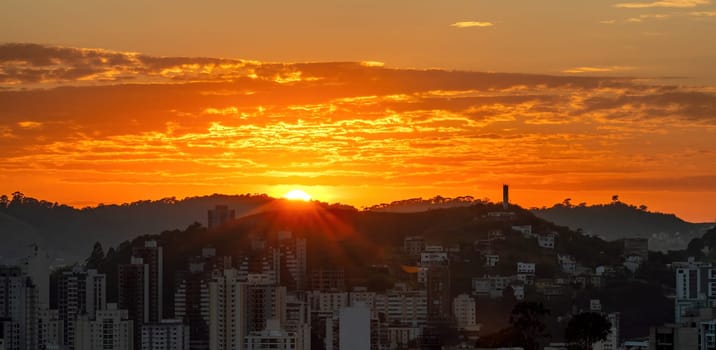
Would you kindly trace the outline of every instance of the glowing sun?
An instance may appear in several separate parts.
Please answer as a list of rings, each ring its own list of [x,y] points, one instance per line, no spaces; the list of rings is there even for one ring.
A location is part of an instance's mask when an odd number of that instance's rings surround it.
[[[297,200],[306,201],[306,202],[311,200],[311,196],[307,193],[302,190],[298,189],[293,189],[284,195],[284,198],[291,200]]]

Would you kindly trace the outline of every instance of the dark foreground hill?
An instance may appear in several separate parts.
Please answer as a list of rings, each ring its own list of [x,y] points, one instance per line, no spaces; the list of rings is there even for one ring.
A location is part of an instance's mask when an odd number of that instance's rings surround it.
[[[0,262],[24,256],[25,247],[34,243],[44,247],[58,263],[66,262],[71,263],[85,258],[95,242],[99,241],[104,246],[112,246],[141,235],[160,232],[169,229],[184,228],[195,222],[206,224],[208,210],[219,204],[224,204],[235,210],[237,215],[243,215],[273,200],[265,195],[213,195],[181,199],[169,198],[153,201],[148,200],[118,205],[102,205],[80,209],[23,196],[21,193],[15,193],[11,198],[3,197],[0,201],[0,245]]]
[[[710,223],[692,223],[684,221],[673,214],[667,214],[649,211],[643,207],[638,207],[617,201],[606,205],[577,206],[566,204],[557,204],[549,208],[533,209],[532,212],[539,217],[574,230],[580,229],[586,234],[599,236],[607,240],[616,240],[626,238],[649,238],[650,250],[676,250],[685,249],[691,240],[702,236],[704,232],[714,225]]]
[[[514,274],[516,261],[533,261],[537,263],[539,274],[549,276],[558,269],[556,254],[567,254],[577,257],[581,264],[592,267],[619,264],[623,247],[620,242],[607,242],[595,237],[588,237],[538,218],[529,212],[518,207],[513,207],[515,214],[511,220],[489,218],[487,213],[502,209],[499,205],[485,203],[469,206],[410,213],[394,213],[359,211],[350,207],[329,205],[322,203],[298,203],[281,200],[275,200],[262,208],[261,212],[243,217],[233,223],[214,230],[208,230],[197,223],[184,229],[165,231],[160,234],[144,235],[109,249],[102,263],[110,276],[116,271],[116,265],[128,262],[132,247],[140,247],[145,240],[152,239],[164,247],[166,268],[171,271],[185,268],[186,258],[200,254],[202,247],[214,247],[218,255],[237,256],[248,256],[252,254],[251,239],[273,240],[279,231],[289,231],[297,236],[307,238],[309,268],[318,267],[345,266],[347,275],[356,276],[359,284],[374,266],[388,263],[401,254],[403,241],[406,236],[421,235],[429,243],[458,249],[462,252],[473,251],[474,241],[486,239],[488,231],[498,229],[506,234],[507,240],[496,243],[495,249],[503,253],[497,273]],[[513,225],[531,225],[534,232],[551,232],[559,235],[559,243],[554,251],[538,248],[535,238],[527,239],[509,228]],[[464,272],[471,277],[482,273],[483,259],[476,257]]]
[[[556,258],[558,254],[567,254],[575,257],[580,265],[593,268],[600,265],[617,266],[621,264],[622,242],[606,242],[599,238],[586,236],[546,221],[519,207],[510,207],[515,214],[509,218],[490,216],[491,212],[502,211],[502,206],[488,203],[410,213],[363,211],[343,206],[333,206],[321,203],[300,203],[276,200],[262,207],[261,211],[244,217],[228,225],[211,231],[196,223],[182,230],[165,231],[160,234],[144,235],[95,255],[90,259],[92,266],[107,274],[108,300],[116,300],[118,265],[128,263],[133,247],[141,247],[146,240],[156,240],[164,252],[164,286],[174,286],[181,271],[186,269],[190,257],[200,254],[203,247],[214,247],[218,255],[254,258],[263,252],[250,241],[270,241],[277,238],[280,231],[288,231],[307,240],[307,261],[309,271],[319,267],[343,267],[345,272],[347,287],[362,286],[377,292],[390,288],[395,282],[415,281],[415,275],[407,275],[402,266],[412,263],[401,250],[405,236],[422,235],[428,244],[439,244],[451,250],[451,294],[471,293],[471,278],[487,273],[514,276],[517,261],[527,261],[536,263],[537,278],[552,278],[560,274]],[[641,282],[633,280],[602,291],[576,290],[548,302],[555,317],[571,312],[575,304],[575,295],[580,300],[604,294],[605,310],[620,310],[626,302],[635,307],[625,312],[623,327],[634,329],[624,334],[641,335],[651,325],[660,324],[672,317],[673,303],[662,295],[659,284]],[[483,311],[481,319],[486,331],[506,326],[513,299],[500,300],[481,299],[478,306]],[[505,234],[505,240],[495,241],[493,247],[500,255],[500,263],[488,272],[484,266],[484,258],[475,248],[475,241],[487,239],[489,231],[498,229]],[[515,225],[531,225],[534,232],[558,234],[556,249],[539,248],[535,238],[527,238],[510,228]],[[630,288],[641,296],[626,300],[605,298]],[[171,301],[173,297],[171,288],[165,288],[165,317],[172,317]],[[647,319],[638,317],[647,309],[655,311],[654,316]],[[644,299],[642,290],[653,291],[653,297]],[[561,328],[553,335],[559,337]]]

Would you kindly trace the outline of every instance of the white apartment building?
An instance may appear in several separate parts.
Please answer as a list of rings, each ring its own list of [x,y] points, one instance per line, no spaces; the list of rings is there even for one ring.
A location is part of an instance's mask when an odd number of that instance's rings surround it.
[[[389,324],[396,323],[410,325],[424,325],[427,321],[428,316],[427,299],[427,292],[424,290],[408,290],[404,288],[395,288],[383,294],[377,294],[375,298],[375,310],[376,314],[384,314]]]
[[[538,234],[537,237],[538,246],[542,248],[550,249],[554,249],[555,247],[555,235],[553,234]]]
[[[517,265],[517,273],[520,274],[526,274],[535,275],[536,265],[537,264],[533,263],[518,262]]]
[[[349,294],[346,292],[329,292],[311,291],[308,295],[311,311],[317,313],[331,314],[349,305]]]
[[[485,276],[483,277],[474,277],[472,280],[472,285],[473,293],[477,295],[488,296],[491,298],[497,298],[502,297],[504,289],[508,287],[513,282],[517,280],[517,276]]]
[[[265,329],[261,331],[255,331],[246,336],[245,341],[245,350],[295,350],[299,349],[296,334],[292,332],[288,332],[282,329],[281,329],[279,320],[271,319],[267,321],[267,325]]]
[[[499,255],[490,254],[486,254],[488,255],[485,255],[485,266],[490,267],[495,267],[499,261]]]
[[[716,271],[711,264],[696,262],[693,258],[686,262],[677,262],[671,265],[675,268],[675,277],[676,281],[675,294],[675,323],[681,323],[683,317],[694,313],[700,308],[712,307],[716,306]]]
[[[287,332],[292,332],[296,338],[296,350],[311,350],[311,322],[310,305],[296,294],[287,294],[286,307],[286,320],[284,328]]]
[[[117,304],[109,303],[105,309],[96,311],[94,317],[87,315],[80,315],[74,322],[74,328],[75,350],[90,350],[110,348],[114,350],[133,350],[134,346],[133,321],[128,319],[128,310],[117,310]]]
[[[216,276],[209,284],[209,345],[211,350],[225,350],[242,349],[244,344],[244,338],[246,334],[247,313],[244,305],[244,300],[246,292],[245,283],[239,279],[237,270],[231,269],[229,270],[224,270],[222,276]]]
[[[46,349],[59,349],[63,344],[65,323],[59,319],[59,314],[58,310],[50,310],[43,307],[38,312],[38,340],[37,345]]]
[[[475,299],[466,294],[461,294],[454,298],[453,303],[453,312],[458,329],[472,329],[477,325],[476,320],[476,304]]]
[[[354,305],[358,303],[366,304],[370,310],[375,311],[375,303],[376,293],[367,291],[367,288],[363,287],[355,287],[349,294],[350,305]]]
[[[530,238],[533,237],[532,229],[532,225],[522,225],[520,226],[512,226],[511,229],[520,233],[526,238]]]
[[[189,327],[183,324],[181,320],[164,319],[160,323],[143,325],[141,329],[141,350],[189,350]]]
[[[421,256],[420,264],[424,266],[434,264],[446,264],[448,261],[448,253],[443,251],[435,251],[431,252],[427,251],[423,251],[420,256]]]
[[[216,276],[209,284],[209,346],[211,350],[243,349],[245,342],[245,338],[249,333],[265,329],[267,319],[277,319],[283,326],[286,321],[286,314],[287,296],[285,287],[268,284],[253,284],[240,279],[239,271],[232,269],[226,269],[221,276]]]

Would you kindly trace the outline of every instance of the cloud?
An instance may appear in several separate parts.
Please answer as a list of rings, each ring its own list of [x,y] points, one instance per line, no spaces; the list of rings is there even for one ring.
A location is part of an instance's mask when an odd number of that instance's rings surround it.
[[[614,20],[603,20],[598,23],[604,24],[608,24],[609,25],[614,24],[618,21]]]
[[[368,67],[382,67],[386,64],[384,62],[376,61],[363,61],[362,60],[361,65]]]
[[[635,9],[648,8],[654,8],[658,7],[665,8],[690,8],[710,4],[710,0],[662,0],[664,1],[644,2],[634,2],[618,3],[614,5],[614,7],[621,8]]]
[[[460,28],[482,27],[490,27],[494,26],[494,23],[490,22],[474,21],[459,21],[461,22],[456,22],[450,25],[450,26]]]
[[[642,14],[637,17],[633,17],[629,18],[625,21],[635,23],[643,22],[645,20],[651,20],[649,19],[658,20],[667,19],[671,17],[671,15],[663,14]]]
[[[635,69],[633,67],[625,66],[581,66],[579,67],[570,68],[562,71],[564,73],[572,74],[591,73],[604,73],[626,71]]]
[[[226,183],[241,191],[260,191],[267,186],[287,183],[323,185],[377,196],[421,189],[435,193],[465,194],[466,189],[513,181],[532,188],[560,186],[543,180],[558,177],[584,186],[625,178],[653,178],[655,173],[667,173],[676,178],[714,175],[704,164],[716,164],[716,91],[711,88],[651,85],[642,80],[594,75],[632,70],[629,66],[584,66],[564,70],[581,76],[561,76],[388,68],[359,62],[271,63],[213,58],[160,57],[100,50],[18,45],[0,47],[0,58],[6,89],[0,89],[0,160],[3,164],[0,191],[46,187],[47,191],[91,191],[86,196],[133,193],[131,200],[154,195],[160,189],[170,195],[226,191]],[[480,174],[479,179],[464,174]]]
[[[689,14],[690,16],[701,17],[716,17],[716,11],[698,11],[696,12],[690,12]]]
[[[290,65],[242,60],[198,57],[158,57],[129,52],[121,52],[108,50],[49,46],[21,43],[0,44],[0,84],[14,84],[51,85],[59,83],[94,84],[111,84],[130,81],[134,83],[153,82],[176,82],[231,81],[246,78],[287,83],[312,79]]]
[[[42,123],[33,121],[21,121],[17,123],[21,128],[28,129],[32,129],[42,127],[43,125]]]

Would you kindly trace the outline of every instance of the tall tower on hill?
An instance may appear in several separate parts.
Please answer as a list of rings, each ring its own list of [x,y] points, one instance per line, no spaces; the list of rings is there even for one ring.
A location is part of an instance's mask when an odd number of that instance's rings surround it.
[[[508,209],[509,207],[509,186],[506,184],[504,184],[503,187],[503,207],[504,209]]]

